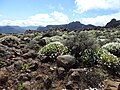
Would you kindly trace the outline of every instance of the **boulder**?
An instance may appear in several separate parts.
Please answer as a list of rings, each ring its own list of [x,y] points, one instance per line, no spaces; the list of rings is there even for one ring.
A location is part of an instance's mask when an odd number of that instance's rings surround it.
[[[70,55],[61,55],[57,57],[57,65],[58,67],[62,67],[66,69],[67,69],[71,68],[75,65],[76,61],[75,57],[74,57]]]

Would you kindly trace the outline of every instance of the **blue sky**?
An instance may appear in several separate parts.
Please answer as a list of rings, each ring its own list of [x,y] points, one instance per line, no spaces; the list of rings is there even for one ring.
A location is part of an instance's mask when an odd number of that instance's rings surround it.
[[[120,20],[120,0],[0,0],[0,26],[7,25],[17,25],[22,26],[37,25],[41,25],[45,26],[49,24],[63,24],[68,23],[74,21],[80,21],[81,23],[88,24],[100,25],[104,25],[113,18]]]

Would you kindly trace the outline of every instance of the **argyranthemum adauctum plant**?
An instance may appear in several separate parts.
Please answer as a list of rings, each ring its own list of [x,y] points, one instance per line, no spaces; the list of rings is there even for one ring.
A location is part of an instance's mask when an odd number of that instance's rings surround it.
[[[45,56],[49,57],[51,59],[57,59],[55,58],[59,55],[63,55],[68,53],[68,48],[61,43],[59,42],[52,42],[48,44],[47,45],[40,49],[39,54]]]
[[[120,55],[120,43],[114,42],[110,43],[108,43],[102,46],[103,49],[105,49],[112,54],[119,57]]]

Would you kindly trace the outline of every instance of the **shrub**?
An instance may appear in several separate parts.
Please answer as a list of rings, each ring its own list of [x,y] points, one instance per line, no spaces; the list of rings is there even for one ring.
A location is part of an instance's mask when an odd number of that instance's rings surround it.
[[[112,54],[116,56],[120,57],[120,43],[114,42],[110,43],[108,43],[102,46],[103,49],[105,49]]]
[[[86,66],[90,67],[98,64],[98,60],[100,56],[99,52],[98,54],[98,49],[93,49],[95,50],[91,49],[88,49],[84,50],[84,51],[81,56],[81,59],[84,65],[85,66]]]
[[[41,47],[39,46],[42,46],[46,45],[46,42],[43,38],[42,40],[42,36],[36,36],[36,37],[32,39],[27,47],[28,48],[37,50]]]
[[[55,36],[49,37],[45,37],[41,39],[45,40],[46,44],[48,44],[52,42],[57,42],[55,41],[60,42],[64,41],[63,40],[63,37],[57,35]]]
[[[112,54],[111,54],[107,51],[103,49],[101,49],[97,52],[101,54],[99,60],[99,62],[103,65],[109,69],[107,70],[111,70],[109,71],[114,73],[111,74],[115,74],[119,76],[120,74],[120,63],[118,58]]]
[[[4,44],[2,45],[13,46],[13,44],[17,44],[18,45],[20,40],[18,40],[20,39],[15,36],[9,35],[11,36],[5,36],[1,38],[0,39],[0,43]]]
[[[61,30],[57,28],[53,28],[55,29],[51,29],[46,32],[43,36],[44,37],[50,37],[58,35],[61,36],[63,34]]]
[[[51,43],[52,42],[56,42],[56,41],[60,42],[64,39],[60,36],[56,36],[58,35],[51,37],[50,38]]]
[[[45,37],[41,39],[45,40],[46,44],[49,44],[51,42],[50,37]]]
[[[53,42],[49,44],[40,49],[39,54],[45,56],[49,57],[49,58],[54,60],[54,58],[55,60],[58,55],[62,55],[68,53],[68,48],[63,45],[62,43],[58,42]]]
[[[111,54],[107,51],[103,49],[99,49],[98,53],[101,54],[99,58],[100,62],[103,64],[108,66],[109,67],[113,64],[117,64],[118,62],[118,58],[112,54]]]
[[[66,40],[64,43],[64,45],[68,47],[71,51],[71,54],[75,56],[76,57],[80,57],[80,55],[83,54],[81,53],[85,51],[83,50],[90,49],[94,49],[98,47],[99,46],[96,40],[92,35],[87,32],[89,31],[82,31],[78,33],[75,34],[77,35],[72,35],[68,38]]]

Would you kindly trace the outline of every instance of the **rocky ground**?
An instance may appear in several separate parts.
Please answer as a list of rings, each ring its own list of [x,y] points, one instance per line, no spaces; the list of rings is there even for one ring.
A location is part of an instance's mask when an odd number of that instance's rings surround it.
[[[62,55],[57,57],[55,62],[43,62],[41,61],[47,58],[43,57],[42,57],[38,55],[38,50],[43,44],[44,46],[44,42],[42,41],[36,44],[34,48],[28,48],[30,39],[29,35],[18,35],[20,36],[16,36],[21,39],[19,42],[10,41],[2,42],[0,44],[0,90],[86,90],[84,89],[88,90],[93,88],[97,88],[93,90],[120,90],[120,78],[111,74],[107,69],[99,65],[89,68],[82,67],[78,67],[76,62],[76,58],[74,56],[68,55]],[[1,37],[6,36],[8,36],[2,34]]]

